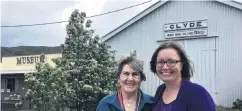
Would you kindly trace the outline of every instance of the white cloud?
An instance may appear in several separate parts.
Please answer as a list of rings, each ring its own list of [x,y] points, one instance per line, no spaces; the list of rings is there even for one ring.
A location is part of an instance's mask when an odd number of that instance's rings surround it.
[[[61,16],[61,20],[64,21],[68,20],[71,14],[75,9],[79,9],[79,11],[81,11],[86,12],[87,16],[89,16],[96,15],[101,13],[101,9],[102,9],[104,4],[106,0],[81,0],[74,5],[74,6],[66,8],[63,10],[62,10],[61,14],[62,12]],[[64,27],[64,29],[67,23],[61,25]]]
[[[68,1],[58,1],[37,0],[33,1],[27,0],[23,0],[13,1],[9,0],[3,2],[1,20],[2,25],[9,25],[30,24],[51,22],[62,21],[67,21],[74,10],[75,9],[86,12],[87,16],[97,15],[98,14],[115,10],[147,1],[148,0],[131,0],[133,1],[127,0],[90,0]],[[58,24],[39,26],[30,27],[12,28],[1,28],[1,35],[2,39],[1,43],[5,46],[33,45],[37,45],[54,46],[64,43],[66,35],[66,31],[65,29],[67,22],[65,23]],[[102,35],[109,32],[123,23],[141,11],[148,6],[153,3],[149,3],[144,5],[118,12],[110,14],[92,18],[90,19],[95,23],[91,24],[96,31],[96,34]],[[155,0],[151,1],[154,2]]]
[[[96,31],[101,37],[106,34],[113,30],[139,13],[153,4],[157,2],[157,0],[152,0],[152,1],[145,4],[144,4],[131,8],[118,12],[102,16],[92,19],[94,22],[93,26]],[[147,1],[149,0],[134,0],[130,1],[126,0],[107,0],[103,7],[102,12],[103,13],[119,9],[131,6],[142,3]]]

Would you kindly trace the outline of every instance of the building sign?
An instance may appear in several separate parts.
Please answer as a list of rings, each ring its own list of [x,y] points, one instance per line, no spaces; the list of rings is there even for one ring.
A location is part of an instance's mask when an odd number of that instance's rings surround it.
[[[17,65],[31,64],[39,63],[40,62],[44,62],[45,57],[43,56],[44,57],[36,56],[28,56],[24,57],[18,57],[17,60]]]
[[[203,36],[207,36],[208,32],[207,31],[207,20],[199,20],[197,21],[193,21],[183,22],[173,23],[165,24],[164,27],[165,34],[165,38],[171,38],[188,37]]]
[[[165,32],[166,31],[171,30],[175,30],[188,29],[203,28],[207,27],[207,20],[198,20],[200,21],[195,21],[183,22],[175,23],[165,24],[164,27]]]
[[[203,36],[207,35],[207,30],[205,29],[197,29],[195,30],[189,30],[183,31],[169,32],[165,33],[165,38],[169,38],[182,37],[197,36]]]

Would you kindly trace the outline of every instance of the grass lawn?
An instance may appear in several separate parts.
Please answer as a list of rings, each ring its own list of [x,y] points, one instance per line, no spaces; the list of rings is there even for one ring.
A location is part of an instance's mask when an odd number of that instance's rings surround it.
[[[239,110],[235,110],[227,108],[222,108],[224,107],[217,106],[216,109],[216,111],[241,111]]]

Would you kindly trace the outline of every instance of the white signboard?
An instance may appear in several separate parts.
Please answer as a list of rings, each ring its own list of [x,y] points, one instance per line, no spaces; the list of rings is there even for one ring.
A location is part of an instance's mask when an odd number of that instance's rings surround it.
[[[193,30],[186,30],[182,31],[170,32],[166,32],[165,34],[165,38],[173,38],[182,37],[197,36],[206,36],[207,34],[207,29],[195,29]]]
[[[190,29],[200,28],[204,28],[207,27],[207,20],[201,20],[197,21],[191,21],[183,22],[173,23],[165,24],[164,26],[164,30],[167,31],[172,30],[170,31],[175,30]]]

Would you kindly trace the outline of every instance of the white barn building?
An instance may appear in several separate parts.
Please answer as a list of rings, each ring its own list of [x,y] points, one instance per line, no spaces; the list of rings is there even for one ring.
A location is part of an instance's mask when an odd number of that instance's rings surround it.
[[[150,71],[149,62],[154,51],[162,42],[169,40],[177,41],[183,45],[189,57],[194,64],[195,72],[192,81],[198,83],[206,88],[212,96],[216,104],[228,107],[231,107],[233,102],[238,98],[242,99],[242,23],[242,4],[234,1],[159,1],[120,26],[109,33],[102,37],[102,41],[112,46],[112,49],[116,51],[116,57],[118,60],[121,56],[129,54],[129,51],[136,50],[139,56],[144,62],[145,67],[144,67],[147,79],[142,85],[142,90],[154,96],[157,86],[163,83]]]

